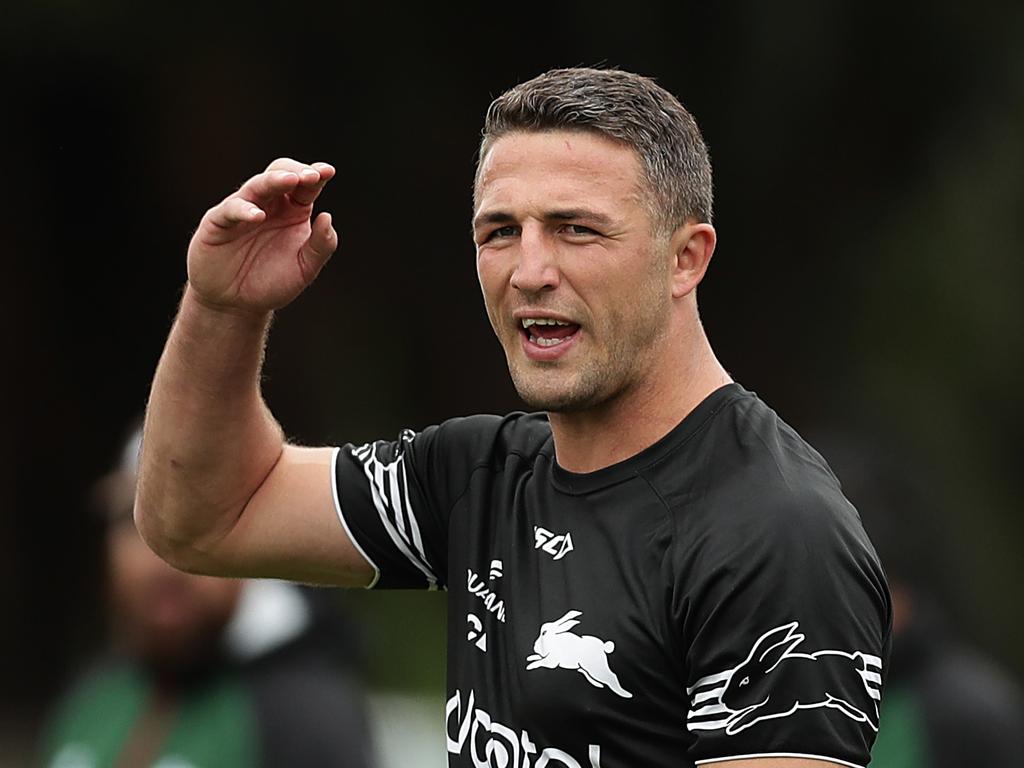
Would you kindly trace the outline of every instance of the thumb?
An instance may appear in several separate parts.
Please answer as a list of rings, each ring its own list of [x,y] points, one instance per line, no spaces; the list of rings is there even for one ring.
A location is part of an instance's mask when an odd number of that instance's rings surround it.
[[[338,236],[332,225],[332,219],[329,213],[324,212],[318,215],[312,226],[310,236],[300,249],[298,255],[300,267],[307,284],[313,281],[336,249],[338,242]]]

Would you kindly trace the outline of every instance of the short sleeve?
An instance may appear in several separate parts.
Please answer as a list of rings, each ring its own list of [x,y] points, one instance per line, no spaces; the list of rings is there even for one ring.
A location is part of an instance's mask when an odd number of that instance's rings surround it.
[[[743,758],[799,756],[822,759],[849,766],[867,766],[878,725],[878,714],[891,641],[891,606],[881,567],[853,508],[836,489],[826,493],[776,489],[746,498],[731,498],[732,509],[718,507],[717,526],[693,533],[693,541],[680,567],[683,572],[675,606],[676,618],[685,639],[688,708],[686,726],[693,739],[690,758],[698,765]]]
[[[336,450],[333,478],[336,510],[347,535],[376,572],[371,588],[446,589],[448,515],[455,500],[464,491],[475,468],[491,462],[496,436],[503,420],[495,416],[474,416],[450,420],[417,433],[405,429],[392,441],[381,440],[357,446],[349,444]]]

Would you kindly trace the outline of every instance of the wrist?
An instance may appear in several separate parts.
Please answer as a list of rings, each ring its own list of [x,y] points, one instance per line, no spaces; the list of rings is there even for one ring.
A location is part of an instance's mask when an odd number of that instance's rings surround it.
[[[255,313],[204,301],[191,286],[186,285],[177,316],[164,353],[165,358],[179,361],[187,372],[188,386],[202,390],[215,397],[237,399],[247,394],[258,394],[258,379],[271,320],[273,313]]]
[[[201,295],[190,282],[186,282],[181,305],[181,313],[186,313],[202,315],[209,321],[234,326],[264,329],[269,325],[272,318],[273,312],[269,310],[252,309],[209,300]]]

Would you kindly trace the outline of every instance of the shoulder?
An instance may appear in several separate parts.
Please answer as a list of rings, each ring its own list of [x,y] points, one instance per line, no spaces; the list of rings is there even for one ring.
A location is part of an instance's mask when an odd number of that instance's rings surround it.
[[[423,435],[434,453],[458,453],[473,459],[482,464],[503,460],[512,454],[530,458],[550,447],[551,431],[546,414],[514,412],[503,416],[493,415],[476,415],[452,418],[434,427],[424,430]]]
[[[387,467],[408,462],[418,474],[453,473],[459,478],[481,466],[500,465],[510,456],[533,457],[543,452],[551,452],[551,432],[546,415],[516,412],[504,416],[492,415],[473,415],[452,418],[418,431],[403,429],[394,440],[379,440],[359,445],[348,444],[341,452],[355,460],[355,466],[377,464]]]
[[[784,551],[794,547],[807,552],[819,547],[872,551],[856,510],[843,494],[838,480],[823,457],[757,395],[743,390],[717,410],[693,447],[691,458],[699,467],[677,504],[671,510],[680,543],[699,543],[702,554],[719,562],[729,554],[744,551]]]
[[[839,482],[822,456],[813,448],[771,408],[755,395],[748,392],[732,401],[717,414],[706,438],[706,471],[702,497],[713,512],[720,512],[723,505],[737,514],[752,514],[760,518],[798,514],[809,507],[848,512],[853,510],[843,496]]]
[[[841,495],[838,481],[822,456],[771,408],[755,394],[744,391],[742,396],[735,398],[720,410],[709,430],[709,452],[722,471],[715,473],[716,489],[738,491],[753,484],[760,490],[785,498],[815,493],[830,495]]]

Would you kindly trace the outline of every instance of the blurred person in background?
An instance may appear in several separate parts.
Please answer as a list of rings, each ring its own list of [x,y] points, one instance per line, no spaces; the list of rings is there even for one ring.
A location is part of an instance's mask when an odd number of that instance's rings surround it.
[[[958,572],[956,551],[946,539],[925,485],[916,480],[915,471],[904,457],[885,460],[879,452],[852,441],[829,436],[814,441],[823,446],[847,493],[859,510],[883,562],[893,599],[893,652],[871,767],[878,768],[1013,768],[1024,765],[1024,697],[1017,681],[1004,669],[967,642],[955,628],[954,612],[949,604],[954,591],[949,577]]]
[[[373,764],[361,694],[348,673],[337,664],[338,646],[347,633],[331,631],[331,618],[307,591],[283,582],[228,579],[192,575],[178,571],[153,554],[139,536],[132,519],[140,431],[127,445],[120,467],[103,478],[95,488],[93,504],[105,520],[112,652],[72,687],[51,719],[45,738],[42,765],[50,768],[368,768]]]

